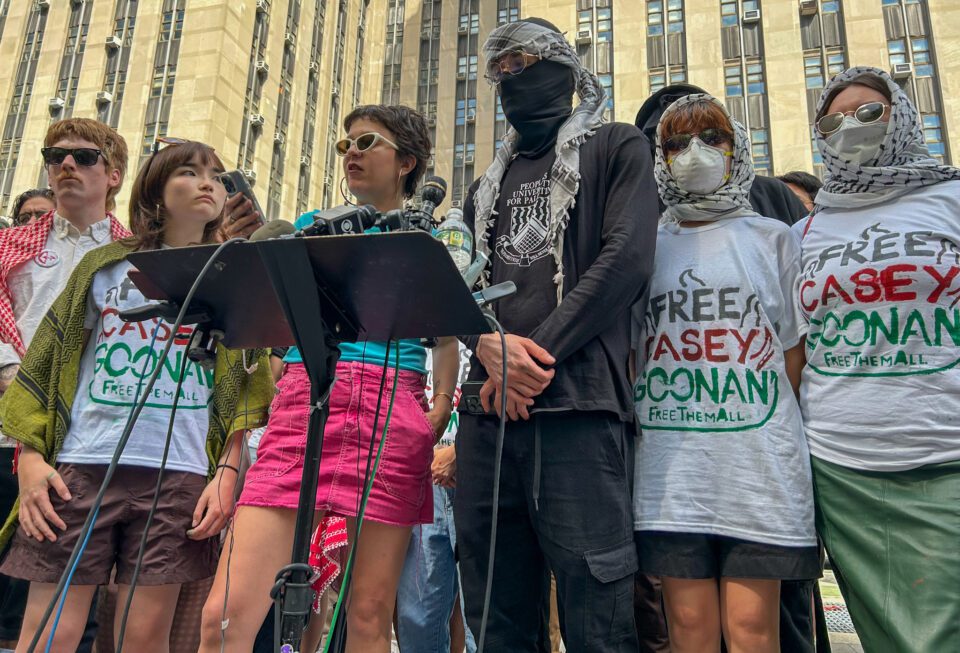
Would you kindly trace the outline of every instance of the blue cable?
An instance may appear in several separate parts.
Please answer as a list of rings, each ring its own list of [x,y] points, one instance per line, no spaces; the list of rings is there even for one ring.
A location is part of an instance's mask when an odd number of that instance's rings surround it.
[[[99,512],[100,505],[95,508],[90,527],[82,543],[77,556],[68,574],[66,584],[60,597],[57,609],[44,651],[44,653],[50,653],[52,645],[72,579],[94,529]],[[132,417],[133,409],[137,402],[142,389],[147,365],[151,358],[145,357],[136,393],[128,420]],[[155,345],[160,323],[158,322],[153,332],[150,347],[151,351]],[[175,337],[172,333],[170,337]],[[158,360],[158,364],[163,364]]]
[[[51,649],[54,638],[59,622],[72,579],[78,565],[74,564],[69,573],[67,579],[67,583],[63,593],[61,595],[58,607],[47,642],[44,653],[49,653]],[[81,545],[80,552],[77,561],[82,557],[88,542],[92,534],[93,527],[88,531]],[[92,524],[94,526],[99,512],[99,505],[95,510]]]

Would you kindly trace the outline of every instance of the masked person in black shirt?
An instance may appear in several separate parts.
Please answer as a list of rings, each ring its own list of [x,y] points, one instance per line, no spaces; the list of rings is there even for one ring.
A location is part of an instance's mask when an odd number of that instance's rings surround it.
[[[627,371],[630,308],[643,294],[653,266],[657,216],[657,195],[648,143],[634,125],[602,123],[608,100],[594,75],[582,67],[576,53],[554,26],[537,18],[497,27],[483,46],[488,78],[497,86],[505,115],[512,126],[489,169],[469,189],[464,218],[474,228],[476,248],[491,258],[480,284],[515,281],[519,292],[497,303],[495,311],[508,334],[506,387],[501,376],[501,343],[496,334],[463,339],[474,352],[470,380],[485,382],[481,395],[485,405],[499,406],[500,393],[506,393],[508,422],[503,456],[493,589],[485,642],[486,651],[537,652],[541,609],[547,598],[545,578],[551,570],[556,575],[562,632],[568,651],[637,651],[632,605],[633,576],[637,568],[631,502],[634,438],[632,393]],[[467,619],[473,632],[479,635],[487,570],[497,416],[463,416],[457,441],[458,479],[455,509]]]

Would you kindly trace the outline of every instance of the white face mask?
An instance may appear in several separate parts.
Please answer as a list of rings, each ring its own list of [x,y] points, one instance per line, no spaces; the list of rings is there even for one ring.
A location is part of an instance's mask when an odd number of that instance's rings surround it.
[[[888,123],[878,122],[863,125],[851,116],[845,116],[839,129],[825,138],[825,141],[842,159],[861,166],[875,161],[879,153],[880,147],[886,135]]]
[[[670,170],[679,187],[694,195],[708,195],[719,189],[729,177],[727,173],[726,164],[727,155],[721,150],[704,144],[698,137],[694,137],[687,148],[675,156],[670,164]]]

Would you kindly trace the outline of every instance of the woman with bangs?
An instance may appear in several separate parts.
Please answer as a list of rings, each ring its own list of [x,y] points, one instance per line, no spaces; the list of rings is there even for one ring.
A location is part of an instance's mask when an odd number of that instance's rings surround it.
[[[636,457],[635,523],[641,572],[662,577],[671,649],[677,653],[719,650],[722,637],[730,653],[779,651],[779,593],[781,580],[805,580],[819,576],[809,459],[795,395],[803,362],[804,325],[796,304],[795,286],[799,272],[800,247],[787,225],[753,212],[747,197],[754,177],[746,131],[713,96],[694,93],[675,102],[663,114],[657,132],[655,176],[665,209],[658,232],[655,265],[646,309],[633,315],[636,358],[635,406],[641,434]]]
[[[125,605],[135,578],[137,583],[123,642],[131,650],[166,651],[181,585],[213,576],[217,566],[219,534],[233,510],[244,432],[265,422],[272,387],[265,359],[248,375],[241,353],[218,348],[214,372],[193,363],[180,367],[193,326],[184,326],[175,334],[159,318],[131,324],[119,321],[117,313],[149,303],[129,278],[129,252],[213,242],[227,195],[219,179],[224,167],[212,148],[201,143],[179,142],[152,154],[134,182],[130,204],[132,238],[95,249],[84,257],[33,339],[18,376],[0,404],[5,433],[24,444],[18,471],[22,511],[11,515],[7,527],[18,525],[2,572],[32,582],[17,651],[26,651],[72,552],[145,379],[152,374],[168,339],[177,339],[125,447],[73,576],[49,651],[74,651],[81,637],[94,591],[109,582],[115,567],[119,606]],[[139,574],[135,577],[140,545],[155,496],[158,505],[149,527]],[[171,407],[179,391],[170,452],[164,452]],[[51,621],[39,641],[50,638]]]

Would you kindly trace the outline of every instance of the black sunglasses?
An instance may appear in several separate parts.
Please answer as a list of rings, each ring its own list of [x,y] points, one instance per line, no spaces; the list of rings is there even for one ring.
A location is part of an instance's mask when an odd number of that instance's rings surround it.
[[[725,142],[733,142],[733,134],[726,130],[715,128],[707,128],[698,133],[675,134],[663,141],[663,148],[664,152],[678,152],[687,148],[694,137],[698,137],[705,145],[716,147]]]
[[[102,155],[101,150],[93,148],[73,148],[51,147],[45,147],[40,150],[46,165],[61,165],[67,156],[71,155],[77,165],[85,167],[94,166]]]
[[[30,211],[21,213],[14,218],[14,226],[21,226],[27,224],[32,220],[41,218],[44,215],[50,211],[47,210],[43,210],[39,211]]]
[[[862,105],[853,111],[841,112],[837,112],[825,115],[816,122],[817,129],[822,135],[827,136],[839,130],[842,125],[844,117],[848,115],[852,115],[856,121],[862,125],[866,125],[874,123],[882,119],[889,106],[880,101],[874,101]]]

